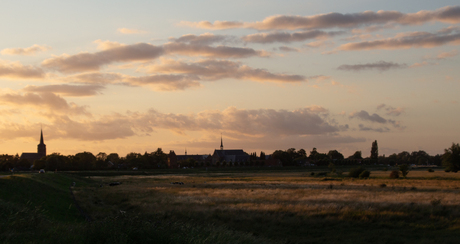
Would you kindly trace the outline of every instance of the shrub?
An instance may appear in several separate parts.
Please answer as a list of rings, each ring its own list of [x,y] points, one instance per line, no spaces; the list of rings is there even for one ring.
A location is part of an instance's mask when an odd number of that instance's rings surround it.
[[[399,178],[399,171],[394,170],[394,172],[393,170],[390,174],[390,178],[394,179]]]
[[[315,175],[315,172],[311,172],[310,175],[313,176]]]
[[[366,170],[362,172],[361,172],[359,176],[359,178],[369,178],[370,174],[370,171]]]
[[[406,177],[409,172],[409,166],[407,164],[403,164],[399,166],[399,170],[401,171],[403,177],[406,178]]]
[[[359,168],[352,168],[349,173],[348,175],[353,178],[357,178],[361,176],[359,175],[364,171],[366,170],[362,167],[357,167]]]
[[[434,172],[434,170],[430,168],[429,167],[428,172]]]

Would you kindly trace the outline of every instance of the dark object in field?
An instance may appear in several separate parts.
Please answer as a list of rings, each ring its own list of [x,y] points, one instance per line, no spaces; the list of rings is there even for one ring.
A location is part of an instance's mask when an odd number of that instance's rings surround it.
[[[122,184],[121,182],[113,182],[108,184],[110,185],[108,186],[116,186]]]
[[[434,170],[430,168],[429,167],[428,172],[434,172]]]
[[[381,186],[379,187],[383,188],[387,186],[385,183],[383,183],[379,185]]]
[[[399,178],[399,171],[395,171],[397,170],[393,171],[390,173],[390,178],[397,179],[395,178]]]
[[[184,184],[183,182],[171,182],[171,184],[185,185]]]
[[[352,177],[353,178],[359,178],[361,173],[364,173],[362,172],[367,171],[362,167],[361,166],[357,168],[352,168],[349,172],[348,176]]]
[[[320,173],[316,173],[316,176],[326,176],[328,172],[318,172]]]

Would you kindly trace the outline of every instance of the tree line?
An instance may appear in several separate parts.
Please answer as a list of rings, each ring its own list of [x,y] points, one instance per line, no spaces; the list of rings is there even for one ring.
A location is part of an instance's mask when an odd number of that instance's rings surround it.
[[[456,172],[460,170],[460,145],[453,143],[451,147],[446,149],[443,155],[438,154],[433,156],[422,150],[410,152],[404,151],[397,154],[395,153],[388,156],[382,155],[378,155],[378,148],[377,141],[373,141],[369,157],[363,157],[361,151],[357,151],[351,155],[345,158],[343,154],[336,150],[331,150],[326,153],[319,152],[315,147],[309,153],[304,149],[300,149],[290,148],[286,150],[276,150],[270,156],[261,151],[258,157],[256,152],[249,154],[249,161],[240,165],[247,166],[264,166],[263,161],[267,159],[276,159],[280,161],[282,166],[305,166],[309,165],[322,166],[327,166],[331,164],[338,165],[374,165],[378,164],[391,166],[400,165],[431,165],[444,166],[447,171]],[[94,170],[117,169],[131,169],[134,167],[141,169],[159,169],[168,167],[168,155],[163,152],[159,147],[155,152],[141,154],[132,152],[121,158],[117,153],[112,153],[108,154],[101,152],[95,155],[90,152],[83,152],[72,155],[65,156],[58,153],[54,153],[46,156],[32,163],[24,159],[20,159],[18,155],[13,156],[7,155],[0,155],[0,170],[4,171],[16,168],[22,170],[30,169],[33,164],[33,169],[60,170]],[[207,166],[212,166],[207,164],[203,165],[193,164],[194,167]]]

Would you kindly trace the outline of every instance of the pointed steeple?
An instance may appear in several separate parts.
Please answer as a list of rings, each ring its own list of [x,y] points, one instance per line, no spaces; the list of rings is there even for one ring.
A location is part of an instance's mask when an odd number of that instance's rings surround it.
[[[222,132],[221,134],[221,142],[220,149],[223,150],[223,145]]]
[[[44,144],[43,133],[41,128],[40,142],[40,144]]]
[[[43,132],[41,128],[40,140],[40,144],[37,147],[37,155],[38,153],[41,157],[46,156],[46,145],[44,143]]]

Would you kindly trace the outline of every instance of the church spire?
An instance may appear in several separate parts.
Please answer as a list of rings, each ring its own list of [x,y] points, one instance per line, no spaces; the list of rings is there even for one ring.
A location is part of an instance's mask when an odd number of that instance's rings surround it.
[[[43,133],[41,128],[40,142],[40,144],[44,144]]]
[[[223,145],[222,132],[221,134],[221,142],[220,149],[223,150]]]

